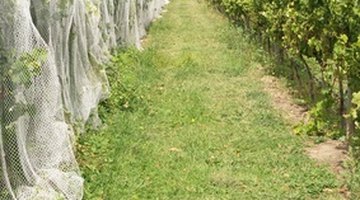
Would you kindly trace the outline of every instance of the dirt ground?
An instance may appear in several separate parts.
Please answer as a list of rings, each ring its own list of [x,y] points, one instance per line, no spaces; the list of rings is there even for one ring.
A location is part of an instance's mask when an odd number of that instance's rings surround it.
[[[302,107],[298,105],[293,102],[293,98],[290,94],[286,87],[280,82],[280,80],[275,77],[267,75],[262,78],[262,82],[263,82],[265,87],[265,91],[269,93],[272,99],[273,106],[281,111],[282,116],[286,119],[292,124],[296,124],[304,120],[306,116],[306,108]]]
[[[264,90],[269,93],[272,99],[272,103],[275,108],[279,110],[282,116],[286,119],[292,124],[296,124],[306,120],[306,108],[302,107],[294,102],[293,98],[284,84],[277,78],[269,75],[266,75],[261,79],[264,84]],[[322,143],[318,144],[311,142],[305,150],[306,154],[311,158],[315,160],[320,164],[329,166],[332,171],[341,179],[343,173],[345,169],[343,165],[347,158],[347,154],[346,145],[341,141],[329,140]],[[349,193],[347,189],[345,185],[344,187],[340,188],[339,192],[343,194],[344,199],[348,199]]]
[[[282,83],[278,78],[272,76],[266,75],[262,79],[264,86],[265,91],[269,93],[272,99],[273,106],[277,109],[279,109],[282,116],[286,119],[292,124],[296,124],[305,120],[306,120],[306,109],[294,103],[293,98],[290,94],[288,90]],[[347,154],[346,145],[341,141],[329,140],[319,144],[315,144],[314,142],[309,142],[309,146],[305,150],[306,154],[311,158],[315,160],[320,164],[329,166],[332,171],[340,178],[341,178],[345,170],[343,165],[347,158]],[[345,199],[349,196],[347,189],[344,187],[338,192],[342,193]]]
[[[333,172],[337,174],[341,174],[342,173],[344,169],[343,167],[343,163],[346,159],[347,151],[346,152],[346,147],[343,142],[339,141],[331,140],[326,141],[326,142],[314,145],[312,145],[306,149],[306,153],[313,159],[317,160],[318,162],[322,164],[326,164],[330,166]]]

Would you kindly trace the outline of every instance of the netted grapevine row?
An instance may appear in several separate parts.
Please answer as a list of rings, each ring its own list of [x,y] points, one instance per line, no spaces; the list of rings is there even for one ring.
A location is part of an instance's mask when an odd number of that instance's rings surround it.
[[[91,119],[91,123],[96,123],[96,108],[98,104],[108,94],[108,83],[103,64],[108,60],[111,50],[120,45],[130,45],[140,46],[140,40],[145,34],[145,30],[152,20],[159,15],[165,0],[5,0],[0,3],[0,135],[0,199],[82,199],[82,179],[73,153],[74,129],[82,126]]]

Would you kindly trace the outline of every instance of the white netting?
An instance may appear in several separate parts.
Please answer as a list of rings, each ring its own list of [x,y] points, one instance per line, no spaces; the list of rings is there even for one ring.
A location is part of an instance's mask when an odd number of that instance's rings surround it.
[[[126,45],[133,44],[140,48],[140,40],[145,34],[145,30],[152,20],[159,15],[160,11],[166,0],[1,0],[0,9],[0,134],[0,199],[37,199],[41,200],[64,199],[81,199],[83,180],[80,175],[73,151],[73,130],[75,126],[82,126],[88,121],[90,116],[96,116],[96,108],[98,104],[108,93],[108,84],[103,65],[109,57],[111,49],[119,45]]]

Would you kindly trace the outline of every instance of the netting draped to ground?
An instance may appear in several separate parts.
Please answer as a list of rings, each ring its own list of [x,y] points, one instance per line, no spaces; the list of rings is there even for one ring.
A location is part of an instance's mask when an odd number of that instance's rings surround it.
[[[84,125],[90,118],[94,118],[93,123],[96,123],[96,105],[108,94],[108,83],[103,65],[109,57],[110,50],[116,46],[133,44],[139,47],[141,38],[145,35],[145,29],[159,14],[166,0],[50,0],[46,1],[32,0],[7,0],[0,4],[0,127],[0,199],[81,199],[83,180],[80,175],[73,151],[73,141],[74,127]]]

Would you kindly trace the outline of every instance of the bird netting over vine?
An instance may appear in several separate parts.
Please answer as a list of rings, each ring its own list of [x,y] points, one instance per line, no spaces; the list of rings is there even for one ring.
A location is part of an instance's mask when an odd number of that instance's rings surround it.
[[[0,199],[37,199],[41,200],[62,199],[81,199],[83,180],[80,175],[74,154],[74,127],[82,126],[89,120],[90,116],[96,116],[96,108],[98,104],[108,94],[108,83],[103,65],[109,57],[111,48],[121,45],[133,45],[140,46],[140,39],[145,35],[145,29],[159,13],[166,0],[1,0],[0,7],[0,138]]]

